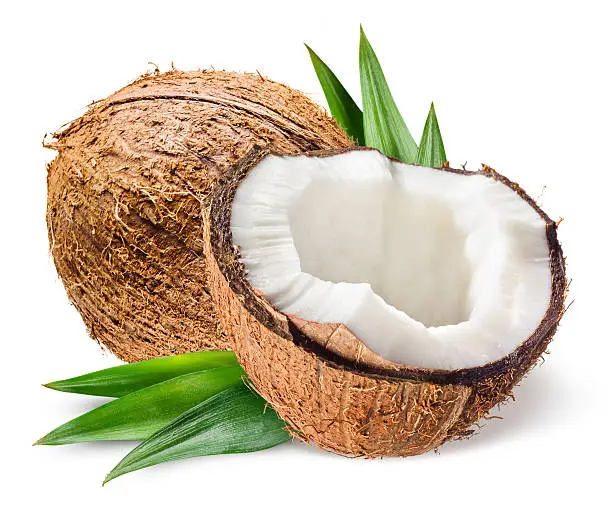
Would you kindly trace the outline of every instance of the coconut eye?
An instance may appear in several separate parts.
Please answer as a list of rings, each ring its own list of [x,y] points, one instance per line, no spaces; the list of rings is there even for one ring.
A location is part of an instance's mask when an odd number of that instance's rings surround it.
[[[262,395],[273,404],[281,416],[308,439],[324,447],[359,455],[411,455],[436,447],[447,439],[466,433],[470,425],[503,398],[546,348],[562,312],[565,287],[563,259],[554,224],[519,187],[489,168],[479,172],[421,167],[394,161],[374,150],[351,149],[325,155],[280,156],[254,151],[233,170],[215,192],[208,214],[210,225],[209,250],[213,299],[229,310],[222,321],[232,339],[240,361]],[[334,412],[351,416],[348,437],[345,429],[324,424]],[[229,252],[240,261],[238,272],[223,261]],[[372,406],[385,410],[372,414]]]

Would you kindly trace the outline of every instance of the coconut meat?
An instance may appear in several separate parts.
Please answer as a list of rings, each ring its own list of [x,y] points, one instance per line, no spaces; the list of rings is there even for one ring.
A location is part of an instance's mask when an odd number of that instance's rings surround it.
[[[387,360],[419,367],[450,370],[484,365],[508,355],[533,333],[547,310],[551,292],[551,275],[545,222],[530,204],[505,184],[480,174],[468,175],[392,161],[376,151],[351,151],[328,157],[270,155],[263,159],[238,187],[232,207],[231,228],[234,243],[239,247],[247,278],[280,311],[319,323],[343,323],[369,348]]]

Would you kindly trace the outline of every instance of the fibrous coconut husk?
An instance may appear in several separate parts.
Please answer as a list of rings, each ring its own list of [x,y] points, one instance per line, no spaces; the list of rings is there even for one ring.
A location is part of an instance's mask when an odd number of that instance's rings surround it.
[[[47,219],[51,252],[70,299],[81,314],[92,336],[123,360],[130,361],[211,348],[223,349],[229,346],[212,305],[205,278],[201,218],[201,209],[220,176],[257,143],[284,153],[298,153],[310,150],[347,147],[353,144],[324,110],[298,91],[253,74],[214,71],[174,72],[147,75],[90,107],[86,114],[58,133],[46,144],[59,152],[49,167]]]
[[[446,168],[440,170],[471,176],[479,174],[503,183],[525,200],[545,220],[552,276],[550,305],[538,328],[512,353],[499,360],[484,366],[452,371],[426,369],[388,362],[370,351],[345,326],[317,324],[281,314],[246,280],[238,246],[234,246],[230,230],[231,206],[236,189],[251,170],[269,151],[254,149],[223,180],[214,191],[209,207],[205,209],[205,243],[209,288],[221,322],[241,363],[256,389],[291,427],[295,435],[320,447],[347,455],[371,457],[416,455],[438,447],[448,440],[469,435],[473,424],[487,414],[490,409],[508,398],[513,387],[537,361],[548,345],[562,316],[566,289],[564,259],[557,238],[557,226],[519,186],[487,167],[477,173]],[[338,154],[343,151],[315,154],[321,156]]]

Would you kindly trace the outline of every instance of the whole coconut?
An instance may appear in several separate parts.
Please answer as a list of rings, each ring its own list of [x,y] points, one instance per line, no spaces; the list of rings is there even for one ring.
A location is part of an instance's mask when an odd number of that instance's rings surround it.
[[[202,211],[219,178],[257,143],[284,154],[352,146],[350,140],[324,110],[300,92],[260,76],[219,71],[173,72],[147,75],[92,106],[84,115],[56,134],[48,146],[59,152],[48,169],[47,223],[52,255],[69,297],[82,316],[92,336],[123,360],[130,361],[212,348],[223,349],[230,346],[216,315],[207,285],[203,249]]]

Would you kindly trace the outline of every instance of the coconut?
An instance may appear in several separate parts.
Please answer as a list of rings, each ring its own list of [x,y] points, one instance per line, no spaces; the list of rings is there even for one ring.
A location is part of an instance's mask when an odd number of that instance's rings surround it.
[[[513,394],[512,389],[544,352],[562,316],[566,289],[564,262],[555,224],[519,186],[488,167],[478,171],[417,167],[392,160],[374,150],[354,149],[284,157],[255,148],[218,184],[204,213],[207,280],[219,319],[253,385],[294,431],[295,435],[320,447],[351,456],[409,456],[437,448],[448,440],[470,436],[473,424]]]
[[[144,76],[106,99],[92,105],[86,114],[56,134],[45,144],[59,152],[48,169],[48,196],[47,219],[52,257],[69,297],[82,316],[92,336],[125,361],[136,361],[153,357],[212,348],[224,349],[229,346],[210,299],[205,278],[201,210],[219,178],[256,143],[286,153],[352,146],[351,142],[325,111],[300,92],[257,75],[217,71],[173,72]]]

